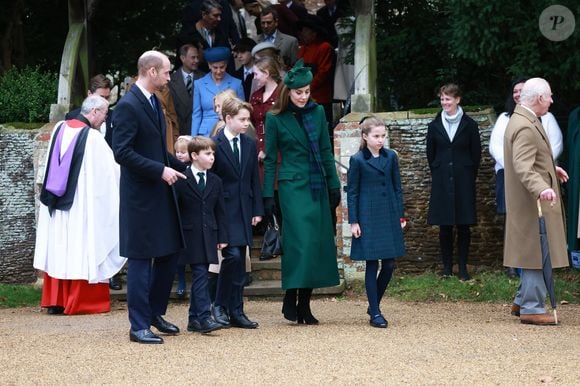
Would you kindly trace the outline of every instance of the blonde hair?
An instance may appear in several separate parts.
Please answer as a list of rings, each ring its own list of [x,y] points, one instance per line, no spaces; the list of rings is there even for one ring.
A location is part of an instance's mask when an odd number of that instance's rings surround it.
[[[363,136],[364,135],[368,136],[371,131],[374,127],[381,126],[386,126],[385,122],[381,119],[375,115],[370,115],[362,118],[359,123],[359,127],[361,131],[361,138],[360,151],[367,147],[367,143]]]
[[[178,149],[178,147],[185,146],[186,149],[188,149],[188,146],[191,141],[193,138],[192,136],[188,135],[181,135],[183,136],[179,136],[175,142],[174,146],[174,150],[177,151]]]
[[[215,94],[213,99],[214,105],[214,111],[219,114],[217,115],[221,118],[221,112],[215,111],[215,108],[216,100],[221,100],[221,104],[223,105],[223,103],[226,99],[237,98],[237,94],[236,93],[233,89],[229,88]]]

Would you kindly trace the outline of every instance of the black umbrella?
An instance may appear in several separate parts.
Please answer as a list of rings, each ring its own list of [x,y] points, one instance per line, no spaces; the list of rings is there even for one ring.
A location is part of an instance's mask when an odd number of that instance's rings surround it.
[[[548,238],[547,236],[545,220],[542,213],[540,200],[538,198],[537,202],[539,222],[539,228],[540,242],[542,257],[542,269],[543,277],[550,299],[552,309],[556,325],[558,321],[556,309],[557,303],[555,295],[555,289],[553,276],[553,272],[550,254]]]

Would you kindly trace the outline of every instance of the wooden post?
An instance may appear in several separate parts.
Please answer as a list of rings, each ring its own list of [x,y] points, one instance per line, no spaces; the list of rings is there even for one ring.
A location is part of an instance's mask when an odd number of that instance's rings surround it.
[[[84,94],[88,88],[89,76],[89,70],[87,22],[87,0],[68,0],[69,18],[69,29],[65,43],[61,61],[58,90],[57,103],[51,105],[49,121],[54,122],[63,119],[65,114],[70,110],[73,103],[84,97]]]
[[[355,87],[354,94],[351,98],[351,112],[370,112],[375,111],[376,95],[376,75],[377,71],[375,26],[374,5],[374,0],[357,0],[355,3],[356,27],[355,46],[354,65]]]

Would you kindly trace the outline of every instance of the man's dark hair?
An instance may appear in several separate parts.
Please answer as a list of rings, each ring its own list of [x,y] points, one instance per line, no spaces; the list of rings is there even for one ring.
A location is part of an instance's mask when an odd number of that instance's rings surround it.
[[[269,14],[272,14],[273,17],[277,22],[278,18],[278,13],[274,8],[273,6],[269,6],[271,7],[264,8],[261,13],[260,16],[265,16]]]
[[[94,93],[97,89],[101,88],[105,88],[112,89],[113,86],[111,80],[102,74],[98,74],[96,75],[90,79],[89,84],[89,92]]]
[[[204,0],[201,5],[200,9],[201,13],[207,13],[211,11],[213,9],[217,9],[222,10],[222,6],[217,2],[214,0]]]

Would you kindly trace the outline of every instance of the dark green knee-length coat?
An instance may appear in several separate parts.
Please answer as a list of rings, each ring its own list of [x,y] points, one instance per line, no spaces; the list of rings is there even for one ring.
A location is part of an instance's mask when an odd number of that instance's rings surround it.
[[[335,239],[328,196],[326,191],[315,201],[310,188],[310,148],[305,130],[291,112],[285,111],[278,114],[267,113],[265,124],[266,151],[263,194],[265,198],[274,197],[274,186],[276,179],[283,221],[282,230],[283,255],[282,260],[282,285],[283,289],[298,288],[317,288],[333,286],[339,284]],[[327,190],[340,188],[323,108],[318,105],[313,112],[322,161],[322,167],[325,177]],[[278,152],[281,156],[280,167],[276,170]]]

